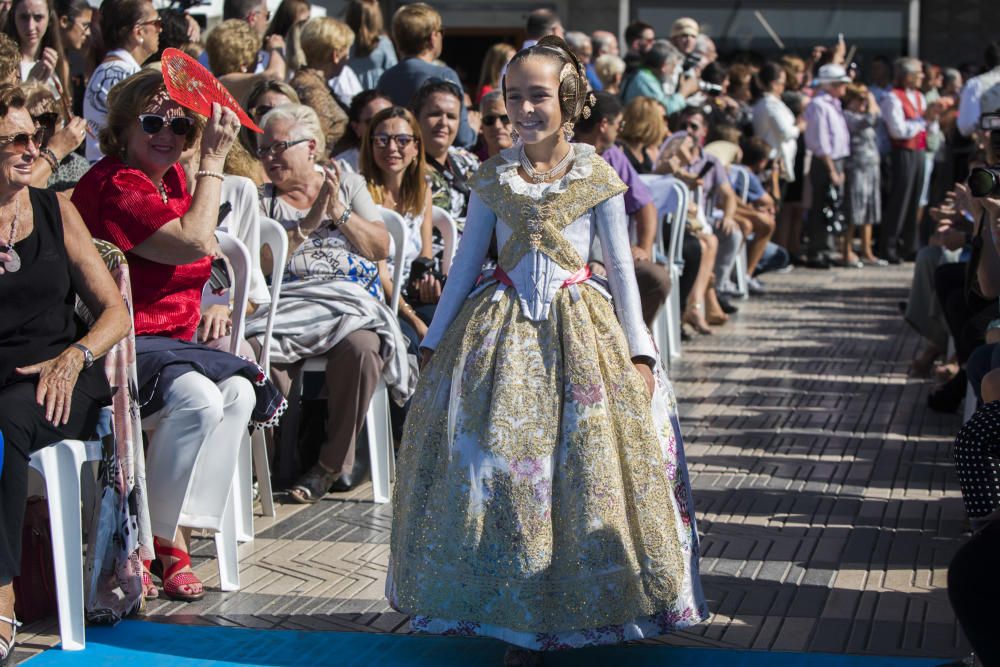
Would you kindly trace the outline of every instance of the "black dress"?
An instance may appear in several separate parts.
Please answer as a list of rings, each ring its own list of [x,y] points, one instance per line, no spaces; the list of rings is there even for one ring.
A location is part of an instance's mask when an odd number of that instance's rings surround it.
[[[82,372],[75,386],[68,424],[56,427],[45,419],[45,410],[35,399],[38,375],[20,376],[14,369],[54,358],[85,334],[86,327],[75,313],[75,299],[58,200],[53,192],[31,188],[29,194],[34,216],[34,230],[14,246],[23,263],[19,272],[0,274],[0,433],[3,437],[3,467],[0,476],[0,581],[8,580],[19,573],[22,526],[26,499],[28,458],[31,452],[66,438],[77,439],[93,436],[101,407],[110,403],[111,393],[101,361]]]

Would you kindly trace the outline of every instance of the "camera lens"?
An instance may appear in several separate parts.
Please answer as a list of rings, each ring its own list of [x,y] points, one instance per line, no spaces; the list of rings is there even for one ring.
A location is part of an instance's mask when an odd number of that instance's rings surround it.
[[[990,195],[998,185],[998,176],[997,171],[987,168],[977,167],[972,169],[967,182],[971,194],[976,197],[982,197]]]

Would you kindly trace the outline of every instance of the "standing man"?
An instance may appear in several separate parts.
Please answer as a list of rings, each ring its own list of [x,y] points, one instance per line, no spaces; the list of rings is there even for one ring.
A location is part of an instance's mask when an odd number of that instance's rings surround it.
[[[937,121],[943,104],[940,100],[928,105],[920,89],[924,76],[922,63],[919,59],[904,57],[894,63],[894,89],[880,101],[880,109],[891,144],[891,188],[880,235],[880,248],[883,258],[892,264],[899,264],[904,258],[910,261],[915,257],[918,246],[917,214],[924,177],[928,130],[937,131]]]
[[[435,64],[441,54],[443,43],[442,22],[440,14],[427,3],[415,2],[400,7],[393,16],[391,28],[394,42],[400,58],[399,63],[383,73],[377,85],[377,90],[385,95],[397,106],[408,107],[414,94],[430,78],[440,78],[451,82],[458,86],[459,91],[463,90],[462,84],[456,72],[449,67]],[[460,124],[455,143],[462,147],[469,147],[476,142],[477,132],[469,125],[467,106],[462,102],[460,109]]]
[[[840,101],[846,91],[847,85],[851,81],[842,65],[828,64],[821,67],[816,78],[820,90],[805,110],[806,129],[804,138],[806,146],[813,154],[809,175],[812,192],[812,201],[806,224],[807,244],[806,264],[812,268],[828,269],[832,266],[833,238],[823,211],[829,188],[832,186],[842,193],[844,184],[843,161],[850,153],[850,138]]]
[[[593,63],[593,48],[591,38],[582,32],[574,31],[566,32],[565,39],[569,47],[585,67],[586,76],[591,89],[595,91],[602,91],[602,85],[596,73]]]
[[[268,28],[271,15],[267,5],[267,0],[225,0],[223,7],[223,20],[235,19],[246,21],[262,40]],[[287,66],[284,52],[285,48],[284,38],[280,35],[269,36],[263,46],[263,50],[258,53],[258,62],[254,73],[265,73],[271,78],[283,81],[287,79]],[[202,63],[207,66],[207,62]]]
[[[670,39],[674,46],[685,56],[691,55],[696,49],[698,38],[701,32],[699,24],[692,18],[684,17],[676,20],[672,25]]]
[[[985,54],[985,64],[988,71],[970,79],[962,90],[957,121],[957,127],[961,134],[968,137],[979,128],[979,122],[982,114],[1000,111],[1000,42],[993,42],[987,48]]]
[[[619,56],[619,45],[616,35],[608,31],[598,30],[591,33],[592,48],[593,58],[595,59],[603,55],[610,55]]]
[[[625,76],[628,77],[631,72],[641,67],[645,55],[652,47],[656,37],[654,28],[650,24],[639,21],[635,21],[627,26],[624,33],[624,37],[627,48],[626,53],[623,58],[626,64]]]
[[[526,39],[521,48],[522,50],[534,45],[543,37],[549,35],[554,35],[560,37],[564,37],[564,29],[558,16],[555,12],[545,8],[532,11],[528,16],[526,24]]]

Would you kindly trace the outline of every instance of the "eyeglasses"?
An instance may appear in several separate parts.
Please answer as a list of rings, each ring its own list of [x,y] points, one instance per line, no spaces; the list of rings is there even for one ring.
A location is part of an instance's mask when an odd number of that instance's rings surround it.
[[[168,125],[173,133],[178,136],[185,136],[193,129],[194,123],[192,119],[186,116],[180,116],[172,118],[168,120],[163,116],[155,114],[142,114],[138,118],[141,127],[144,132],[151,135],[155,135],[161,131],[165,125]]]
[[[311,140],[307,138],[300,139],[291,141],[280,141],[266,147],[261,147],[257,149],[257,154],[260,159],[264,159],[270,157],[274,157],[284,152],[288,149],[294,146]]]
[[[405,149],[411,142],[415,141],[415,136],[411,134],[395,134],[393,135],[382,133],[372,135],[372,144],[377,148],[383,149],[388,147],[391,141],[395,141],[396,145],[401,149]]]
[[[135,25],[140,26],[140,27],[150,25],[154,26],[158,31],[162,31],[163,26],[163,22],[161,18],[157,17],[157,18],[139,22]]]
[[[9,135],[0,136],[0,146],[13,148],[17,152],[23,152],[28,149],[29,143],[33,143],[37,147],[41,147],[44,137],[44,128],[38,128],[32,133],[25,132]]]
[[[44,129],[54,129],[59,119],[59,114],[56,112],[47,112],[32,116],[33,121]]]
[[[499,115],[487,115],[482,117],[482,121],[485,126],[491,126],[495,124],[498,119],[501,123],[501,124],[506,126],[510,124],[510,120],[508,114],[503,114]]]

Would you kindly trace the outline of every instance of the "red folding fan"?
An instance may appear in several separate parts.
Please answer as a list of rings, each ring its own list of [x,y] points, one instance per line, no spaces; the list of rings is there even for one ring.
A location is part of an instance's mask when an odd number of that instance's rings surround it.
[[[190,56],[175,48],[166,48],[161,59],[163,77],[170,98],[182,106],[206,117],[211,117],[213,103],[217,103],[234,111],[244,127],[258,133],[263,132],[245,112],[229,92],[212,73]]]

